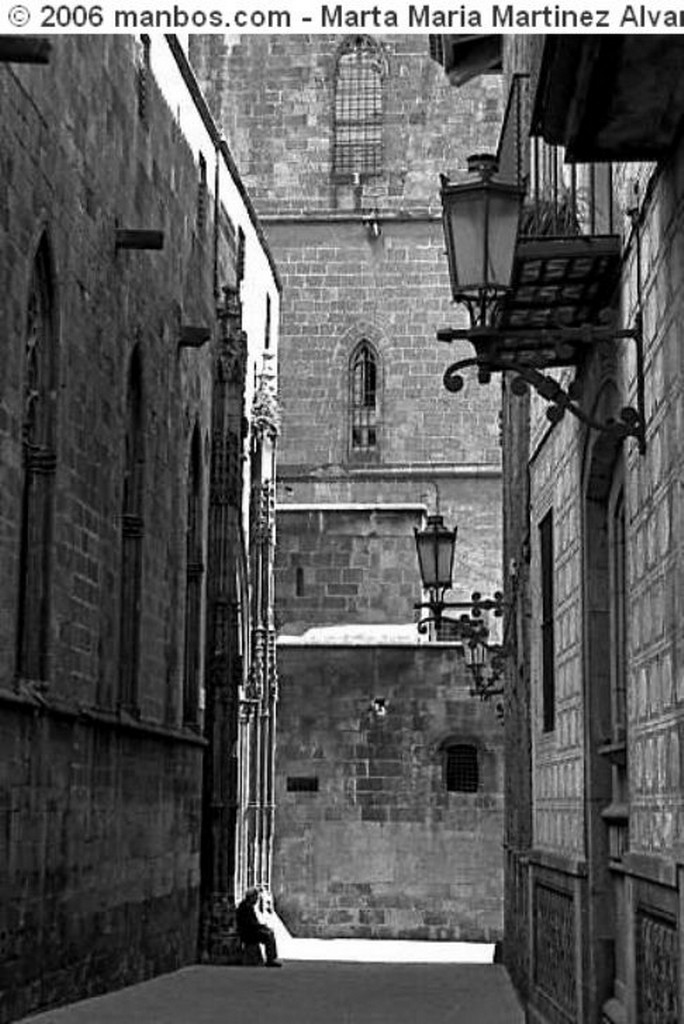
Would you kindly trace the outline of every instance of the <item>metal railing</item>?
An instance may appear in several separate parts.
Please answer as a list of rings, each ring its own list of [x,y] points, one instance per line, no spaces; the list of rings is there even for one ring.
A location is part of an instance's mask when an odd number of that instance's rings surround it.
[[[547,144],[539,137],[529,137],[530,111],[531,100],[528,75],[514,75],[498,147],[499,178],[525,186],[527,194],[522,215],[520,233],[525,236],[558,236],[611,234],[616,230],[611,164],[566,164],[562,147]]]

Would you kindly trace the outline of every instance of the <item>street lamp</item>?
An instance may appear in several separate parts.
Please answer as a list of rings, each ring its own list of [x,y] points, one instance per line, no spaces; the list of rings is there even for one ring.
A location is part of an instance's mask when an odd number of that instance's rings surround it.
[[[457,531],[457,526],[452,530],[445,528],[442,515],[437,514],[428,516],[426,527],[421,530],[414,528],[415,541],[423,590],[428,590],[430,595],[429,606],[436,620],[440,620],[444,606],[444,593],[452,586],[453,561]]]
[[[519,186],[492,180],[498,168],[495,156],[477,154],[468,158],[468,171],[480,174],[479,180],[456,184],[441,174],[441,195],[446,251],[454,301],[467,305],[472,328],[485,330],[493,326],[498,302],[510,287],[520,214],[524,192]]]
[[[474,621],[479,628],[484,626],[482,615],[484,611],[493,611],[495,616],[503,615],[503,594],[499,590],[490,598],[483,598],[480,592],[472,592],[470,602],[445,602],[444,594],[452,585],[453,562],[457,530],[456,526],[451,530],[445,527],[442,515],[428,515],[426,526],[422,529],[413,528],[422,586],[429,594],[428,602],[414,604],[415,609],[428,609],[430,613],[418,622],[420,632],[425,632],[429,623],[433,621],[438,628],[442,622],[444,609],[470,609],[472,619],[464,615],[457,620],[449,619],[461,633],[466,631],[466,623]]]
[[[437,330],[440,341],[468,340],[476,356],[454,362],[444,373],[444,386],[453,393],[464,389],[463,368],[476,367],[479,384],[489,384],[493,373],[511,371],[511,392],[523,395],[531,386],[549,404],[547,418],[557,424],[568,411],[589,427],[621,440],[629,436],[637,438],[642,455],[645,450],[645,410],[640,271],[637,267],[637,310],[633,326],[620,330],[602,318],[605,310],[584,309],[589,297],[611,283],[610,275],[617,266],[617,236],[517,239],[524,188],[496,180],[497,162],[494,156],[479,154],[468,158],[468,170],[479,174],[479,179],[455,184],[445,175],[440,176],[444,234],[453,301],[467,307],[469,327]],[[637,406],[622,409],[618,418],[598,422],[582,408],[580,390],[575,381],[566,389],[541,371],[553,367],[580,366],[590,346],[623,338],[634,339],[636,353]]]
[[[486,700],[502,691],[493,685],[501,676],[501,670],[494,676],[486,671],[493,661],[487,641],[489,631],[483,616],[484,611],[492,611],[497,618],[503,614],[503,594],[498,590],[491,598],[485,598],[478,592],[472,592],[470,601],[448,602],[444,599],[445,591],[451,588],[457,527],[450,530],[445,526],[442,515],[430,515],[423,529],[414,529],[416,548],[423,589],[428,592],[428,600],[414,605],[417,610],[427,609],[428,613],[418,621],[418,631],[426,633],[430,623],[434,624],[438,640],[442,624],[449,623],[450,636],[463,642],[466,665],[473,679],[472,695]],[[470,614],[462,614],[457,618],[444,618],[444,609],[457,609],[468,610]]]

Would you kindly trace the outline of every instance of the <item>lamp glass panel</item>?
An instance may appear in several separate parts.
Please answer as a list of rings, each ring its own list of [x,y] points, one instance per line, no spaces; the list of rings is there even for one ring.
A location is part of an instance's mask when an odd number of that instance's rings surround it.
[[[438,585],[447,588],[451,588],[453,567],[455,537],[455,533],[451,531],[445,531],[445,534],[440,537],[438,541]]]
[[[424,588],[449,588],[451,584],[456,531],[448,530],[440,523],[432,523],[425,530],[415,531],[415,537],[421,577]]]
[[[444,212],[444,228],[447,239],[447,249],[453,292],[476,288],[482,284],[486,214],[486,191],[468,186],[461,189],[453,188],[443,194]]]
[[[517,190],[500,190],[494,187],[490,189],[488,262],[486,284],[508,289],[511,283],[514,256],[518,230],[521,199],[520,194]]]

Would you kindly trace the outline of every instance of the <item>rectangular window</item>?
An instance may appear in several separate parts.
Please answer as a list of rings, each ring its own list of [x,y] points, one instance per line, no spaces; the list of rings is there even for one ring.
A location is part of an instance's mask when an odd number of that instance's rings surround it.
[[[382,56],[377,44],[367,37],[351,36],[343,45],[338,58],[335,88],[334,145],[334,170],[336,177],[360,179],[362,175],[373,175],[381,173],[383,116],[382,73]]]
[[[541,588],[542,699],[543,732],[552,732],[555,727],[555,651],[554,628],[554,553],[553,530],[553,512],[549,511],[539,524]]]
[[[319,781],[317,777],[304,777],[297,776],[293,777],[287,777],[287,792],[318,792],[319,786]]]
[[[471,745],[459,744],[446,747],[445,778],[447,790],[451,792],[462,792],[473,793],[478,791],[479,785],[479,776],[478,753],[477,748]]]
[[[614,742],[624,741],[627,723],[626,700],[626,675],[627,629],[626,625],[627,605],[626,574],[626,530],[623,492],[620,490],[612,506],[612,513],[609,525],[609,539],[611,563],[611,631],[612,727],[612,737]]]

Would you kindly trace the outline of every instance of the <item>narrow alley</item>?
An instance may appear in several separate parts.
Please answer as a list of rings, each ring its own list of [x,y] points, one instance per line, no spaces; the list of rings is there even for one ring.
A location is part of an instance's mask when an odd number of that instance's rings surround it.
[[[229,1024],[316,1024],[414,1024],[522,1024],[523,1018],[504,967],[483,964],[306,962],[286,962],[282,971],[238,967],[192,966],[107,995],[43,1013],[26,1020],[32,1024]]]

